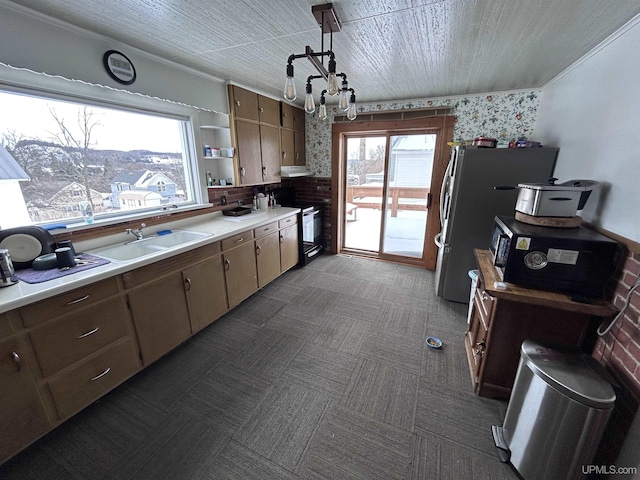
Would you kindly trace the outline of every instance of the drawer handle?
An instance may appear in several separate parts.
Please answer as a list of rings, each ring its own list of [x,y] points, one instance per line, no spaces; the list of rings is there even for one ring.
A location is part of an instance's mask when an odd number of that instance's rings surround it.
[[[261,108],[259,109],[262,114],[264,112],[264,108],[263,107],[259,107]]]
[[[228,272],[230,268],[230,262],[227,258],[225,261],[225,268]]]
[[[13,361],[16,366],[16,370],[18,373],[21,369],[21,359],[19,355],[14,351],[11,356]]]
[[[236,104],[239,108],[240,104],[240,101],[236,101]]]
[[[489,296],[485,291],[484,293],[483,291],[482,296],[483,301],[487,301],[489,300]]]
[[[191,281],[189,277],[186,277],[185,279],[186,291],[190,291],[191,289]]]
[[[261,251],[261,249],[259,245],[256,245],[256,255],[260,255]]]
[[[244,177],[246,173],[246,171],[245,167],[241,167],[240,170],[241,176]]]
[[[262,169],[262,175],[266,177],[267,175],[267,171],[266,167],[263,166]]]
[[[88,299],[91,296],[88,294],[84,296],[68,302],[67,303],[66,305],[71,305],[79,303]]]
[[[474,348],[473,350],[475,355],[477,355],[481,357],[484,355],[484,352],[486,345],[485,341],[480,341],[482,342],[477,342],[476,345],[479,348]]]
[[[95,381],[103,377],[109,373],[111,369],[109,366],[108,368],[101,373],[90,379],[90,383],[91,382]]]
[[[99,327],[97,327],[77,337],[77,339],[81,339],[89,336],[99,331]]]
[[[280,243],[284,243],[284,236],[282,235],[281,234],[279,238],[280,242]]]
[[[240,243],[244,241],[244,238],[242,237],[240,238],[235,240],[235,243]]]

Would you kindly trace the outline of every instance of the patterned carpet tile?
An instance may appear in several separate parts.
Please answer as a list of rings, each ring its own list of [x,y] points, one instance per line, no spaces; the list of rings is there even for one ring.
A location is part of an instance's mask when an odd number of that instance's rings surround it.
[[[422,364],[420,374],[423,378],[425,383],[438,388],[455,389],[469,393],[473,391],[472,380],[471,382],[465,348],[457,342],[452,342],[444,335],[437,336],[443,341],[443,346],[439,349],[427,349],[424,351]]]
[[[304,306],[294,305],[286,305],[279,312],[269,319],[267,326],[269,329],[278,331],[301,338],[306,339],[312,338],[325,320],[326,319],[322,316]]]
[[[359,364],[350,387],[343,397],[341,403],[350,409],[382,422],[410,431],[413,429],[419,381],[419,376],[404,370],[369,360],[362,360]]]
[[[261,376],[267,380],[275,380],[282,373],[304,344],[303,339],[265,328],[262,334],[256,338],[254,342],[246,347],[240,355],[233,361],[232,365],[239,370]]]
[[[320,389],[338,397],[342,395],[349,384],[352,376],[360,360],[352,355],[329,349],[313,343],[307,343],[294,358],[284,373],[288,377],[293,378],[299,382]]]
[[[312,342],[334,350],[354,354],[358,353],[364,341],[366,334],[370,327],[369,323],[335,315],[327,315],[328,320],[320,328],[312,340]]]
[[[207,348],[211,348],[226,354],[225,360],[231,359],[238,355],[240,351],[255,339],[263,331],[261,327],[255,325],[227,315],[221,318],[201,331],[189,341]]]
[[[336,292],[330,291],[323,288],[313,287],[306,287],[303,291],[291,304],[297,306],[304,307],[319,314],[323,313],[337,301],[338,295]]]
[[[383,302],[373,299],[364,298],[358,295],[354,295],[340,294],[332,305],[326,309],[326,313],[332,314],[372,323],[377,322],[381,310],[384,304]]]
[[[496,456],[491,427],[493,425],[501,425],[502,421],[499,412],[499,405],[501,401],[478,397],[472,393],[465,393],[455,389],[435,387],[422,379],[420,384],[415,423],[415,432],[424,437],[434,434],[492,456]]]
[[[300,477],[261,456],[236,442],[232,441],[225,448],[217,457],[212,467],[206,472],[204,478],[212,480],[228,479],[229,480],[292,480],[299,479]]]
[[[218,427],[200,418],[193,418],[182,413],[176,413],[163,425],[150,434],[138,450],[134,452],[120,463],[113,466],[109,478],[123,480],[127,479],[144,480],[165,480],[181,478],[188,479],[203,478],[205,474],[213,465],[215,457],[225,446],[229,442],[230,438],[222,433]]]
[[[407,370],[419,375],[422,359],[423,349],[427,348],[422,335],[404,335],[385,331],[377,329],[370,329],[363,338],[359,349],[357,353],[361,356],[384,364],[393,366]]]
[[[409,432],[375,420],[339,405],[333,405],[327,413],[318,427],[303,458],[295,470],[297,474],[306,479],[335,479],[346,480],[405,479],[408,475],[416,438]]]
[[[228,316],[240,319],[245,322],[258,326],[262,326],[274,315],[288,303],[280,300],[276,300],[262,295],[253,295],[245,300],[226,315]]]
[[[249,417],[270,389],[271,384],[253,375],[235,370],[229,365],[223,364],[211,372],[194,387],[189,394],[181,400],[178,408],[196,417],[205,418],[217,426],[228,435],[233,435],[238,429]]]
[[[318,423],[322,417],[330,401],[330,395],[326,393],[292,381],[279,381],[251,417],[236,434],[233,439],[258,454],[276,464],[289,470],[293,470],[303,453],[308,442]]]
[[[427,437],[418,437],[416,445],[415,455],[412,462],[409,479],[414,480],[432,479],[447,480],[473,479],[492,480],[515,480],[519,478],[509,465],[501,463],[497,457],[483,455],[475,451],[435,435],[431,435]]]
[[[423,337],[426,333],[428,318],[428,311],[424,308],[419,308],[411,304],[386,303],[385,301],[378,313],[376,325],[386,331],[404,335]]]

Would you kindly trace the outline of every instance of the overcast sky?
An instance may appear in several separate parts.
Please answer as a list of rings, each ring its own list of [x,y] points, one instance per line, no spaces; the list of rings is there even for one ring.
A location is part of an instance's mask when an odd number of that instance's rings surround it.
[[[92,131],[93,148],[100,149],[132,150],[145,149],[161,152],[174,153],[182,151],[178,122],[174,120],[102,108],[90,107],[94,115],[91,119],[100,122]],[[60,131],[47,106],[55,110],[57,115],[65,119],[65,125],[81,138],[78,127],[78,109],[76,105],[63,102],[39,99],[27,96],[0,92],[0,139],[4,133],[13,131],[25,138],[35,138],[47,141],[54,141],[54,135]]]

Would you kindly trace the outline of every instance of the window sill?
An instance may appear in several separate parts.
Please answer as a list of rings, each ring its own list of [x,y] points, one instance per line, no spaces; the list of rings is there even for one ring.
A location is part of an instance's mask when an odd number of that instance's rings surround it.
[[[149,210],[116,217],[111,217],[96,219],[93,223],[89,224],[82,222],[78,222],[70,223],[59,228],[48,228],[49,232],[56,238],[68,237],[68,236],[88,238],[101,236],[113,229],[121,229],[123,225],[139,221],[146,222],[150,225],[164,223],[168,221],[173,221],[177,215],[183,217],[194,216],[203,213],[208,213],[213,205],[209,203],[205,204],[190,204],[189,206],[174,208]],[[42,226],[46,229],[46,224]]]

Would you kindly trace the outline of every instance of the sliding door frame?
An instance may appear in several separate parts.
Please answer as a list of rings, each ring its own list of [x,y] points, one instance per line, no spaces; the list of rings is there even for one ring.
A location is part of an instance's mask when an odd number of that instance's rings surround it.
[[[421,265],[428,269],[435,269],[437,254],[437,249],[433,241],[434,236],[440,231],[439,206],[439,194],[445,170],[449,160],[450,148],[447,144],[453,137],[454,116],[433,116],[403,120],[374,120],[346,123],[336,123],[332,125],[332,170],[331,251],[341,253],[345,231],[345,222],[344,201],[346,193],[346,178],[344,164],[346,142],[344,140],[346,135],[353,136],[359,134],[386,136],[392,135],[396,132],[422,134],[437,134],[437,140],[434,155],[434,162],[430,196],[430,203],[428,207],[427,225],[422,259],[413,259],[406,257],[395,257],[394,260]]]

